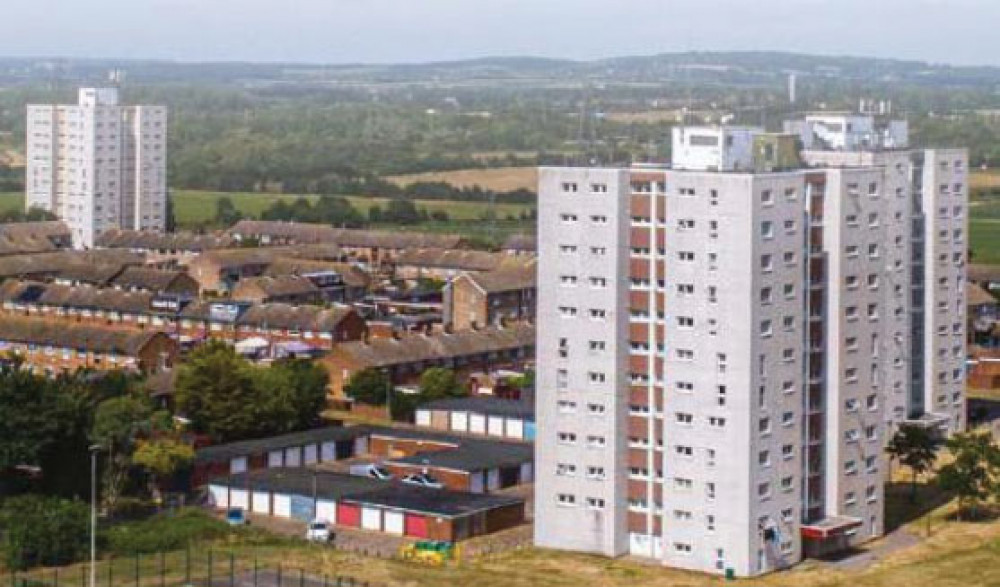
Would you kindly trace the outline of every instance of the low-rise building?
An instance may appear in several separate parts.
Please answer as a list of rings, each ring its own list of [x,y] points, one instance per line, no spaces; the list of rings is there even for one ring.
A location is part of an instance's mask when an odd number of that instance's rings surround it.
[[[178,349],[177,344],[162,330],[151,329],[139,331],[87,324],[69,324],[56,320],[7,316],[0,320],[0,349],[18,357],[34,370],[52,375],[84,368],[98,370],[113,370],[117,369],[146,372],[153,372],[169,368],[173,365]]]
[[[534,320],[536,304],[536,266],[533,261],[516,267],[499,269],[485,272],[464,272],[453,279],[444,287],[444,323],[459,331],[477,326],[494,325],[507,321]]]
[[[247,301],[259,303],[316,304],[324,301],[323,292],[307,277],[295,275],[285,275],[276,277],[262,276],[243,279],[238,282],[234,288],[230,297],[235,300]]]
[[[334,264],[323,266],[334,270],[346,257],[336,245],[322,244],[305,246],[286,247],[221,249],[205,252],[188,263],[189,274],[199,282],[202,293],[222,295],[229,294],[241,279],[269,275],[273,277],[279,274],[291,274],[308,264],[310,272],[318,270],[318,262],[329,262]],[[293,259],[297,263],[288,263]]]
[[[122,249],[145,254],[151,262],[158,264],[173,263],[184,265],[205,251],[238,246],[236,240],[229,235],[221,234],[198,234],[186,232],[160,233],[162,232],[111,229],[100,234],[95,240],[95,247],[109,249]]]
[[[194,302],[183,309],[179,316],[179,332],[183,340],[195,341],[207,338],[213,338],[235,342],[251,338],[262,338],[271,343],[298,341],[320,349],[330,349],[334,344],[361,340],[366,336],[367,327],[363,318],[352,308],[345,306],[326,308],[315,306],[295,306],[284,304],[256,304],[245,302],[219,300]]]
[[[967,329],[970,344],[983,344],[987,346],[996,346],[997,340],[996,332],[1000,311],[997,299],[988,291],[973,281],[966,284],[967,290],[966,301],[968,309],[967,318],[969,322]]]
[[[72,236],[68,226],[63,221],[39,221],[35,222],[0,223],[0,256],[49,252],[72,247]]]
[[[432,401],[418,407],[415,413],[415,422],[417,426],[447,432],[479,435],[519,440],[533,440],[535,435],[534,405],[530,402],[495,398],[484,396],[458,398],[448,398]]]
[[[517,367],[534,358],[535,330],[531,324],[515,324],[507,327],[493,327],[454,333],[420,334],[380,339],[361,340],[337,345],[323,360],[330,374],[330,393],[334,398],[345,399],[344,388],[353,375],[367,369],[385,370],[395,385],[416,382],[425,369],[432,367],[442,367],[452,369],[461,373],[504,366]]]
[[[44,280],[48,281],[61,278],[91,282],[91,280],[109,280],[129,266],[145,264],[144,255],[122,250],[61,250],[55,252],[15,255],[0,257],[0,281],[11,278],[20,278]],[[88,272],[95,275],[88,277]]]
[[[166,270],[135,266],[129,266],[111,279],[107,285],[113,287],[130,291],[147,291],[155,293],[175,296],[187,299],[198,297],[199,287],[198,282],[184,271],[176,270]]]

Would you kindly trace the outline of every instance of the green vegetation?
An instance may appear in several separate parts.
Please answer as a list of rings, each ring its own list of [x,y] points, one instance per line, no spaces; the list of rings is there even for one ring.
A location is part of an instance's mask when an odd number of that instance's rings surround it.
[[[953,460],[940,469],[938,479],[940,486],[946,491],[952,492],[957,498],[958,506],[957,514],[959,518],[969,512],[975,520],[981,503],[992,498],[1000,502],[1000,448],[995,443],[990,432],[970,432],[953,436],[947,440],[946,445]]]
[[[392,412],[392,418],[398,420],[411,420],[417,407],[430,401],[450,397],[459,397],[468,395],[453,370],[445,368],[433,367],[425,370],[421,375],[417,393],[393,393],[390,399],[387,394],[391,392],[392,387],[387,375],[378,369],[367,369],[354,374],[344,387],[345,394],[358,402],[373,406],[385,406],[388,399]]]
[[[917,480],[919,476],[930,470],[936,459],[936,450],[938,443],[934,436],[925,427],[905,424],[900,426],[886,447],[886,451],[892,460],[897,460],[902,464],[908,466],[911,472],[911,489],[910,500],[915,501],[917,493]]]
[[[5,500],[0,511],[0,526],[3,530],[0,545],[5,566],[19,570],[41,565],[63,565],[80,559],[87,550],[88,508],[84,503],[55,497],[46,497],[35,495],[22,495]]]
[[[212,436],[218,443],[289,432],[306,428],[316,423],[326,401],[327,374],[320,365],[306,360],[280,360],[266,367],[258,367],[236,354],[233,347],[222,342],[213,341],[197,347],[178,368],[175,397],[178,410],[189,419],[194,430]]]
[[[131,556],[137,553],[155,553],[183,549],[193,543],[204,543],[221,540],[229,542],[264,543],[277,541],[263,530],[252,530],[248,528],[232,528],[226,523],[211,516],[200,510],[189,508],[170,513],[164,512],[142,520],[120,523],[107,528],[102,534],[106,550],[112,555]]]

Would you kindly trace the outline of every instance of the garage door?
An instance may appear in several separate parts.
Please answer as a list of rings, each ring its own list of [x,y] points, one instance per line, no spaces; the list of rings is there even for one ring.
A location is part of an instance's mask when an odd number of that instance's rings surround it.
[[[316,518],[320,520],[324,520],[332,524],[337,524],[337,511],[336,502],[327,500],[318,500],[316,506]]]
[[[468,414],[465,412],[451,412],[450,423],[451,431],[464,432],[468,431]]]
[[[247,457],[237,457],[230,460],[230,474],[237,474],[242,473],[247,471]]]
[[[361,521],[361,527],[370,530],[381,530],[382,513],[379,508],[365,507],[362,508]]]
[[[415,421],[416,425],[425,427],[429,427],[431,424],[431,413],[429,410],[421,409],[416,411],[415,417]]]
[[[472,433],[485,434],[486,430],[486,417],[481,414],[469,414],[469,429],[468,431]]]
[[[470,484],[469,491],[472,493],[484,493],[484,473],[480,471],[470,472]]]
[[[217,508],[228,508],[228,487],[216,485],[209,485],[209,493],[212,506],[213,505]]]
[[[404,531],[404,517],[403,512],[397,511],[385,511],[384,516],[384,529],[386,533],[398,535],[403,535]]]
[[[533,482],[533,466],[531,462],[527,462],[520,465],[520,483],[524,484]]]
[[[296,495],[291,495],[291,516],[295,519],[307,522],[314,518],[314,503],[311,497]]]
[[[316,463],[318,459],[317,446],[315,445],[306,445],[303,449],[303,460],[306,465]]]
[[[368,438],[363,436],[355,439],[354,442],[354,452],[352,456],[358,456],[362,455],[367,454],[368,450]]]
[[[232,489],[230,492],[230,507],[236,508],[240,508],[244,510],[249,510],[249,496],[247,490],[237,489]]]
[[[270,514],[270,492],[265,492],[255,491],[251,493],[251,510],[255,513]]]
[[[360,525],[360,505],[352,504],[337,503],[337,523],[344,526],[357,527]]]
[[[297,467],[301,465],[301,447],[293,447],[285,450],[285,467]]]
[[[428,538],[429,533],[428,528],[427,518],[416,514],[411,514],[407,513],[405,516],[405,535],[407,536],[419,538]]]
[[[287,494],[277,494],[273,494],[273,515],[275,516],[288,518],[291,517],[291,497]]]
[[[489,416],[488,421],[488,434],[495,436],[504,436],[504,418],[499,416]]]
[[[498,469],[489,469],[487,477],[487,487],[488,491],[492,491],[500,488],[500,475]]]
[[[277,450],[268,452],[268,468],[278,468],[283,466],[283,452],[280,450]]]
[[[337,446],[335,442],[324,442],[321,446],[321,460],[324,462],[331,462],[336,460],[336,446]]]
[[[523,424],[522,420],[514,418],[510,418],[506,420],[506,431],[505,435],[510,438],[521,439],[524,433]]]

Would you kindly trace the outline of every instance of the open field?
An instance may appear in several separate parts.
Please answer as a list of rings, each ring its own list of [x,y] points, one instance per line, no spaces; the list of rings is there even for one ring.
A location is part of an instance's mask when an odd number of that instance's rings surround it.
[[[987,171],[975,171],[970,174],[970,187],[972,190],[981,189],[1000,188],[1000,170],[991,170]]]
[[[24,199],[24,194],[19,192],[0,192],[0,213],[4,213],[9,211],[22,209],[23,205]]]
[[[392,176],[385,178],[398,185],[403,186],[418,182],[444,182],[458,188],[471,187],[478,185],[485,190],[491,190],[500,192],[521,189],[525,189],[533,191],[537,189],[537,167],[509,167],[507,168],[471,169],[442,172],[433,172]]]
[[[229,196],[236,208],[245,214],[256,217],[265,209],[278,200],[283,199],[289,202],[300,197],[296,195],[251,193],[232,193],[180,190],[174,190],[175,213],[178,224],[182,226],[195,224],[209,220],[214,216],[217,199]],[[426,209],[430,212],[445,211],[452,220],[477,220],[488,210],[489,204],[474,202],[435,200],[415,200],[417,207]],[[388,199],[384,198],[353,196],[344,196],[363,214],[367,215],[369,208],[376,205],[384,207]],[[523,212],[530,211],[533,206],[526,204],[497,203],[494,208],[498,218],[502,219],[510,215],[517,217]],[[309,199],[315,200],[318,196],[304,196]]]
[[[973,251],[972,263],[1000,264],[1000,219],[972,218],[969,223],[970,239],[970,245]]]

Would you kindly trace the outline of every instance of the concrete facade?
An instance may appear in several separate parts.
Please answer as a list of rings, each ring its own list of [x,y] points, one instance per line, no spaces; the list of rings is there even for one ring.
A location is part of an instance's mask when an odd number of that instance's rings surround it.
[[[91,248],[100,232],[116,228],[163,231],[166,219],[166,155],[167,111],[161,106],[120,106],[117,88],[80,88],[78,105],[29,105],[27,109],[27,147],[26,208],[37,207],[53,212],[70,226],[75,247]]]

